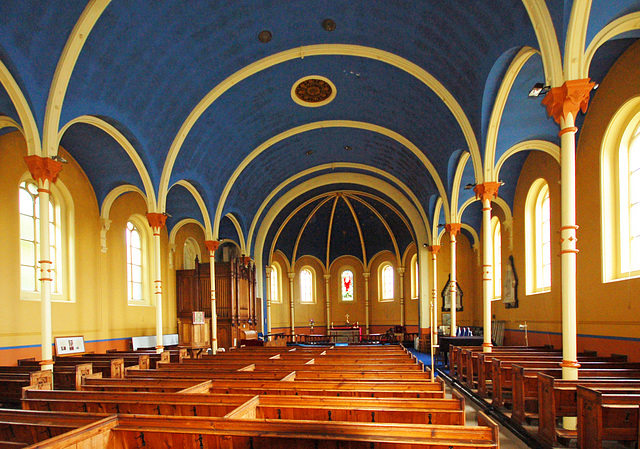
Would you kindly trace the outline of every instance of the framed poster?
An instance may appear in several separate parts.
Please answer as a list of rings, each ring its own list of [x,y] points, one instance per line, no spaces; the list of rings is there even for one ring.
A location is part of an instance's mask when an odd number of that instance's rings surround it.
[[[517,290],[518,284],[518,278],[515,269],[514,260],[513,255],[509,255],[509,262],[506,267],[502,288],[502,297],[505,308],[518,308],[519,303],[518,302]]]
[[[194,325],[199,324],[205,324],[205,315],[204,311],[194,311],[193,314],[193,323]]]
[[[448,279],[443,289],[441,294],[442,300],[442,311],[447,312],[451,311],[451,290],[453,285],[449,275]],[[463,303],[462,305],[463,292],[458,282],[456,282],[457,287],[456,304],[456,311],[463,311]]]
[[[56,337],[55,342],[56,349],[56,353],[58,356],[63,355],[82,353],[86,352],[85,351],[84,342],[83,336],[76,336],[72,337]]]

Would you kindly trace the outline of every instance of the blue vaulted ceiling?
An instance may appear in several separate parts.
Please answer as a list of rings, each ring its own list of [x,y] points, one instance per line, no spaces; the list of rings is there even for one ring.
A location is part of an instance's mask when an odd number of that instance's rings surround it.
[[[46,117],[59,115],[58,130],[82,116],[97,117],[120,133],[137,155],[146,173],[142,173],[117,139],[90,123],[75,123],[64,132],[60,142],[87,174],[99,204],[119,185],[151,186],[158,201],[157,211],[170,213],[169,229],[188,217],[204,223],[208,214],[215,237],[255,242],[261,225],[283,196],[288,199],[266,232],[264,251],[268,251],[278,228],[291,210],[314,196],[344,189],[366,193],[366,202],[388,219],[403,249],[416,239],[418,228],[432,229],[435,199],[440,196],[453,213],[474,195],[464,185],[478,183],[486,164],[494,164],[512,146],[535,138],[557,144],[557,128],[537,99],[526,98],[531,85],[548,79],[541,54],[541,23],[533,24],[529,11],[543,11],[562,60],[573,4],[570,0],[494,0],[490,2],[462,0],[396,1],[335,0],[300,1],[198,0],[98,0],[0,1],[0,112],[24,126],[19,111],[29,110],[42,137]],[[640,11],[639,0],[592,0],[587,23],[585,47],[614,20]],[[511,63],[524,47],[537,51],[522,67],[506,98],[491,162],[485,154],[492,112]],[[310,76],[325,77],[335,86],[335,99],[322,107],[305,107],[292,100],[291,90],[298,80]],[[599,48],[587,73],[600,82],[619,56],[638,38],[637,30],[615,36]],[[502,167],[500,196],[512,207],[515,186],[527,151],[510,156]],[[370,210],[360,202],[354,206],[368,234],[381,238],[365,238],[368,255],[390,248]],[[300,251],[320,257],[328,213],[322,207],[301,242]],[[361,250],[351,246],[352,225],[341,201],[335,216],[345,230],[344,241],[331,247],[331,259],[346,251],[362,258]],[[377,198],[394,205],[408,219],[391,190],[399,192],[427,221],[407,226]],[[96,23],[76,39],[83,43],[76,59],[65,56],[64,47],[84,13]],[[278,248],[290,255],[294,242],[289,241],[305,220],[293,217],[278,240]],[[479,207],[467,209],[461,219],[479,231]],[[8,73],[25,100],[21,107],[10,97]],[[62,94],[61,107],[47,106],[51,90]],[[193,185],[206,214],[188,189],[175,183],[182,181]],[[56,71],[69,74],[68,83],[54,85]],[[332,32],[321,26],[326,18],[336,22]],[[339,180],[326,185],[313,185],[321,177]],[[257,36],[267,29],[272,36],[265,44]],[[367,187],[353,181],[365,177],[374,181]],[[243,235],[239,236],[227,214],[232,214]],[[451,219],[440,209],[438,223]],[[255,246],[245,250],[254,256]]]

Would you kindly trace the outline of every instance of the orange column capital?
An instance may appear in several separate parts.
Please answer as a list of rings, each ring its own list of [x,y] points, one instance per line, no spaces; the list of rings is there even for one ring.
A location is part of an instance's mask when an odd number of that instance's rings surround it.
[[[474,190],[477,199],[481,199],[483,202],[486,200],[492,201],[491,200],[498,197],[498,192],[499,188],[502,183],[498,182],[484,182],[486,183],[475,185]]]
[[[47,180],[51,183],[55,183],[59,173],[62,169],[62,163],[50,158],[46,158],[36,155],[31,155],[24,158],[30,172],[34,180],[39,181]]]
[[[461,223],[451,223],[445,225],[445,229],[450,235],[451,236],[455,237],[460,232],[461,228]]]
[[[147,213],[146,216],[148,220],[150,226],[154,229],[160,229],[164,227],[166,222],[167,216],[167,215],[160,213]]]
[[[219,241],[215,240],[208,240],[204,242],[205,245],[210,252],[215,252],[219,247]]]
[[[596,83],[587,78],[587,79],[574,80],[566,81],[562,86],[553,88],[547,93],[542,102],[542,104],[546,107],[548,115],[553,117],[558,124],[565,120],[570,112],[575,120],[576,116],[580,109],[584,113],[587,109],[591,91]]]
[[[437,255],[441,247],[440,245],[431,245],[433,246],[429,246],[429,250],[433,255]]]

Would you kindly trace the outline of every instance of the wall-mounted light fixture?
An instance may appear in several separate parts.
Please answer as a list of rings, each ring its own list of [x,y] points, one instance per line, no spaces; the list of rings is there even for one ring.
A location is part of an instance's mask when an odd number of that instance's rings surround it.
[[[528,96],[532,98],[533,98],[537,97],[541,95],[545,95],[550,89],[550,86],[546,85],[543,84],[545,83],[536,83],[533,87],[529,92]]]

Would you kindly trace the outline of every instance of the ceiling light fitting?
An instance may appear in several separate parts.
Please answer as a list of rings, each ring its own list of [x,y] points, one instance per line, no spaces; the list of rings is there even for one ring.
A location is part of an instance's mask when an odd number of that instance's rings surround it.
[[[464,190],[468,190],[472,189],[477,185],[474,183],[475,184],[469,183],[465,185]]]
[[[272,33],[271,32],[267,30],[264,30],[260,32],[258,36],[259,41],[263,43],[267,43],[271,41],[272,37]]]
[[[334,31],[336,27],[336,24],[334,20],[330,19],[324,19],[322,23],[322,27],[327,31]]]
[[[55,156],[51,156],[51,159],[55,161],[56,161],[67,164],[69,162],[61,156],[59,155],[53,155]]]
[[[529,92],[528,96],[532,98],[538,97],[539,96],[544,95],[549,91],[551,87],[547,85],[544,85],[544,83],[536,83],[533,87]]]
[[[310,156],[314,154],[314,150],[307,150],[305,153],[305,155]]]

